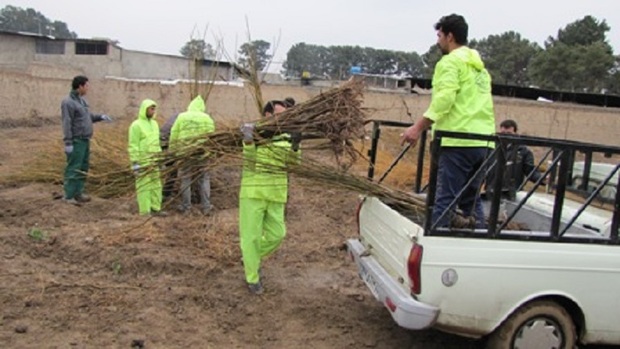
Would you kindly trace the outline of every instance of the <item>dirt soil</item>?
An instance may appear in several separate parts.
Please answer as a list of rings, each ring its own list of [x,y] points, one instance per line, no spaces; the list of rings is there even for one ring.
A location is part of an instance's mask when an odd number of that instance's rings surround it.
[[[431,330],[414,332],[397,327],[385,308],[374,299],[357,275],[356,268],[342,247],[347,238],[356,236],[355,216],[357,193],[322,188],[293,177],[287,214],[288,234],[281,248],[264,265],[266,292],[260,296],[250,295],[245,286],[238,243],[236,190],[223,190],[238,185],[238,171],[227,169],[214,174],[212,201],[217,209],[209,216],[172,214],[168,217],[147,219],[138,216],[134,197],[107,199],[94,197],[92,202],[76,208],[52,197],[63,190],[59,184],[15,183],[6,180],[7,176],[32,160],[37,143],[59,136],[59,125],[0,129],[0,137],[6,141],[0,151],[0,348],[424,348],[478,348],[482,343]]]

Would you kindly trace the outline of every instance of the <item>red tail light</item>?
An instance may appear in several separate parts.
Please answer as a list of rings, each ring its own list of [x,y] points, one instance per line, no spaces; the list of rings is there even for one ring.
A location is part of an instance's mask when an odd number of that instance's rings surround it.
[[[408,267],[408,273],[411,285],[411,293],[417,295],[421,293],[421,268],[423,252],[423,247],[418,244],[414,244],[410,252],[407,265]]]
[[[387,307],[391,312],[395,312],[397,309],[397,307],[395,303],[388,297],[387,296],[385,303]]]

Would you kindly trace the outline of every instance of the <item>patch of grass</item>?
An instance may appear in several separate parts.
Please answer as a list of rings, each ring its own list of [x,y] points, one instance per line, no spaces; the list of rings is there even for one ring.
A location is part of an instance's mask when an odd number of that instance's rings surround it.
[[[40,228],[35,227],[30,229],[29,228],[28,235],[29,237],[36,241],[43,241],[47,239],[47,233],[40,229]]]
[[[117,260],[112,263],[112,270],[115,275],[119,275],[120,274],[122,269],[122,265],[121,265],[120,261]]]

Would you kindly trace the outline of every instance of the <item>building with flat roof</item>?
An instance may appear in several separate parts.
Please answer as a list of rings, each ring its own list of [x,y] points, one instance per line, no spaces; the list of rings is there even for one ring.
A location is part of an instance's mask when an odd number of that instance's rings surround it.
[[[114,41],[107,39],[59,39],[49,36],[32,33],[0,31],[0,69],[29,73],[34,76],[58,78],[81,74],[94,78],[117,77],[129,79],[174,80],[232,80],[234,71],[231,63],[224,61],[205,59],[195,61],[182,56],[160,54],[129,50],[122,48]]]

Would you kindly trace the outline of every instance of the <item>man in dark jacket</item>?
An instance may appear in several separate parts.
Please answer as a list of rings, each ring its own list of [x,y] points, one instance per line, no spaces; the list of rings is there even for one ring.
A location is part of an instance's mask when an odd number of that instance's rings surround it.
[[[536,170],[534,162],[533,152],[524,145],[517,145],[515,153],[511,147],[507,147],[505,156],[506,160],[506,166],[504,170],[504,175],[502,189],[502,193],[510,198],[514,198],[515,192],[529,175],[530,182],[536,182],[542,177],[542,173]],[[509,119],[501,122],[499,134],[516,135],[518,130],[518,124],[513,120]],[[492,193],[495,181],[495,167],[488,172],[486,183],[486,189],[487,195]],[[544,179],[541,183],[545,185]]]
[[[89,85],[88,78],[84,76],[75,76],[72,82],[72,89],[68,97],[63,100],[61,104],[61,109],[63,136],[64,147],[67,160],[67,164],[64,174],[64,200],[68,203],[79,206],[81,203],[90,201],[89,197],[83,193],[86,176],[89,168],[89,156],[90,150],[89,143],[93,133],[93,123],[101,121],[112,121],[111,117],[106,115],[92,114],[89,110],[89,106],[83,98],[87,93],[89,89]]]

